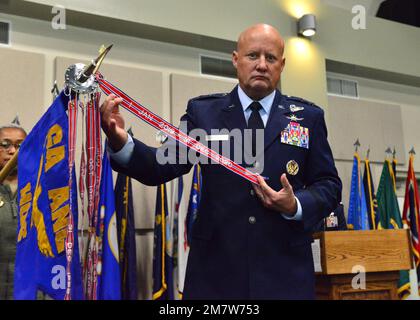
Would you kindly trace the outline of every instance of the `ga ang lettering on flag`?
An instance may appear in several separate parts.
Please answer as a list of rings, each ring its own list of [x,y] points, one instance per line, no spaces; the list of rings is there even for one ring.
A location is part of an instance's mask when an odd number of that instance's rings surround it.
[[[115,209],[115,202],[112,175],[112,171],[107,152],[104,152],[102,164],[102,173],[100,189],[100,193],[99,214],[100,222],[98,226],[97,235],[99,238],[99,260],[97,274],[98,278],[97,285],[97,300],[121,300],[121,283],[119,261],[118,236],[117,229],[117,219]]]
[[[14,299],[36,299],[38,289],[53,298],[59,300],[64,299],[66,288],[66,268],[67,264],[65,248],[65,244],[69,215],[73,214],[74,223],[77,227],[77,191],[70,195],[69,184],[69,177],[68,118],[66,112],[68,104],[68,97],[62,92],[55,100],[24,141],[19,151],[18,164],[18,202],[19,210],[17,236],[14,294]],[[73,299],[83,299],[78,244],[75,240],[71,270],[71,295]],[[73,170],[73,190],[77,190],[75,183],[76,179]],[[70,212],[70,196],[72,196],[73,212]],[[77,239],[77,228],[74,228],[74,239]]]

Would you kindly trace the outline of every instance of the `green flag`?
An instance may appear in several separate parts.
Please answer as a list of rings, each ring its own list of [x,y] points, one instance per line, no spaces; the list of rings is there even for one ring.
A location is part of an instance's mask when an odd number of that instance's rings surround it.
[[[398,229],[402,228],[402,221],[398,204],[397,198],[395,192],[395,187],[394,176],[390,161],[389,160],[385,160],[378,188],[377,195],[377,199],[379,211],[381,213],[379,221],[378,229]]]
[[[378,188],[377,195],[378,208],[380,213],[380,217],[378,227],[378,229],[402,229],[403,225],[396,194],[395,177],[390,161],[386,159],[384,163],[382,172]],[[410,293],[407,291],[410,287],[409,272],[404,270],[405,271],[400,271],[400,278],[398,286],[399,287],[398,292],[400,298],[404,298]]]

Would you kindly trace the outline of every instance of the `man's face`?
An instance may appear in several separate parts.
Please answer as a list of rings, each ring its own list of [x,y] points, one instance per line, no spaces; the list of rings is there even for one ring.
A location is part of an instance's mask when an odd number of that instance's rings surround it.
[[[259,26],[246,30],[241,36],[238,41],[238,50],[233,52],[232,60],[237,72],[239,83],[241,87],[249,97],[255,100],[259,100],[268,95],[277,87],[285,62],[283,55],[284,44],[278,33],[273,29],[262,26]]]
[[[2,169],[15,153],[17,150],[16,146],[20,145],[26,137],[25,133],[21,130],[17,128],[5,128],[0,131],[0,169]]]

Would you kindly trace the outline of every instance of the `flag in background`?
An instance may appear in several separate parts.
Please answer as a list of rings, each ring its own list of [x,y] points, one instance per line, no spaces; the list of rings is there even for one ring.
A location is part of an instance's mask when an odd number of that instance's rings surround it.
[[[183,239],[183,223],[179,223],[184,221],[186,215],[183,176],[181,176],[174,181],[173,186],[172,212],[173,216],[173,250],[174,266],[173,270],[174,274],[174,295],[176,300],[182,299],[183,277],[180,276],[181,272],[185,273],[186,262],[187,256],[185,255],[185,251],[182,245]]]
[[[380,213],[381,213],[378,226],[378,229],[398,229],[402,227],[402,223],[397,197],[395,191],[394,175],[391,162],[387,158],[384,163],[378,187],[377,196],[378,208]]]
[[[387,158],[384,163],[382,172],[378,188],[377,195],[378,208],[380,213],[380,220],[378,225],[378,229],[403,229],[402,221],[397,198],[396,194],[395,177],[391,163]],[[410,283],[409,280],[409,272],[404,270],[405,271],[400,271],[400,277],[398,285],[398,293],[401,299],[406,298],[409,294]]]
[[[377,229],[377,227],[379,220],[379,216],[377,200],[375,194],[375,190],[371,173],[370,162],[367,157],[364,162],[365,168],[363,178],[363,184],[365,195],[367,211],[368,213],[369,229],[373,230]]]
[[[396,171],[397,173],[396,168],[397,162],[396,157],[396,153],[395,146],[392,152],[392,166],[393,178],[394,188],[396,188]]]
[[[175,281],[175,299],[182,299],[182,294],[184,290],[185,271],[187,267],[188,255],[190,248],[187,241],[185,226],[189,197],[188,192],[185,192],[184,181],[182,176],[174,181],[173,198],[173,211],[177,217],[177,224],[173,231],[177,232],[177,238],[173,244],[177,246],[176,253],[174,255],[176,263],[174,271],[176,280]]]
[[[155,214],[154,246],[153,265],[153,291],[152,300],[174,300],[173,258],[170,254],[172,253],[172,239],[171,232],[168,232],[170,223],[170,215],[168,210],[166,188],[165,183],[157,187],[156,205]]]
[[[419,253],[420,253],[419,230],[419,220],[420,200],[417,181],[415,175],[413,163],[414,159],[414,152],[410,152],[409,164],[406,182],[405,194],[403,212],[403,220],[409,227],[411,235],[412,248],[416,270],[417,275],[418,287],[420,283],[420,258]]]
[[[117,224],[118,236],[121,279],[122,299],[127,300],[137,300],[137,287],[136,254],[135,227],[132,188],[131,178],[121,173],[118,173],[115,189],[115,202],[117,218]]]
[[[195,220],[197,216],[201,195],[201,188],[202,182],[201,169],[198,164],[194,166],[193,180],[191,188],[190,197],[187,213],[185,224],[185,228],[187,241],[188,247],[191,242],[192,228]]]
[[[355,230],[369,230],[368,211],[366,206],[366,202],[364,186],[362,182],[361,174],[360,159],[357,151],[354,155],[351,183],[350,190],[349,205],[348,214],[348,228]]]
[[[76,181],[73,170],[73,184],[71,196],[69,188],[69,168],[68,119],[66,110],[70,99],[62,92],[34,127],[24,141],[19,151],[18,164],[18,200],[19,209],[17,233],[17,243],[15,267],[14,299],[36,299],[38,290],[57,300],[64,300],[66,288],[66,268],[67,264],[65,248],[65,244],[69,214],[73,215],[74,226],[78,221]],[[71,299],[83,299],[81,272],[79,257],[78,241],[74,241],[74,246],[71,270]],[[70,195],[72,198],[73,212],[69,212]],[[77,239],[77,228],[74,228],[74,239]]]
[[[97,232],[99,250],[98,253],[99,258],[97,274],[98,275],[97,288],[97,300],[121,300],[121,285],[119,261],[118,236],[117,231],[117,221],[115,209],[115,202],[112,175],[112,171],[106,150],[103,155],[102,168],[102,173],[100,189],[99,216],[100,221]]]

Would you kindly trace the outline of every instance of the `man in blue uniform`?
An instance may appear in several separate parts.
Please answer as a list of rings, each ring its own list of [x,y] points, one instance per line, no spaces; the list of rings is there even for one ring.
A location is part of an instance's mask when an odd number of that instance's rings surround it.
[[[238,145],[237,141],[229,141],[231,148],[240,151],[245,159],[239,164],[260,171],[259,185],[255,185],[217,164],[202,164],[202,196],[197,217],[192,230],[192,242],[188,261],[184,291],[184,299],[314,299],[314,272],[311,248],[311,232],[315,225],[337,207],[341,197],[341,185],[327,139],[327,132],[322,109],[303,99],[283,95],[276,89],[285,63],[283,55],[284,41],[276,29],[266,24],[257,24],[242,32],[232,57],[239,83],[229,94],[219,94],[199,97],[189,101],[186,113],[181,120],[186,122],[189,134],[193,129],[203,129],[209,137],[212,129],[224,129],[250,133],[252,137],[252,147]],[[176,143],[170,139],[162,148],[153,148],[129,137],[124,129],[124,121],[118,109],[121,99],[111,94],[101,107],[102,127],[108,138],[113,168],[135,178],[146,185],[159,185],[186,173],[191,169],[192,163],[162,164],[159,160],[169,149],[166,145]],[[246,159],[254,159],[252,163],[247,163]]]

